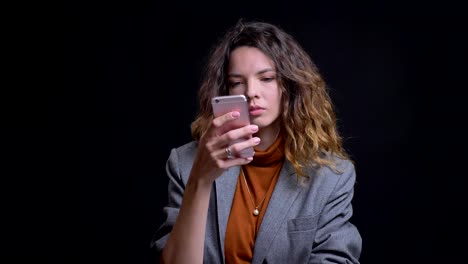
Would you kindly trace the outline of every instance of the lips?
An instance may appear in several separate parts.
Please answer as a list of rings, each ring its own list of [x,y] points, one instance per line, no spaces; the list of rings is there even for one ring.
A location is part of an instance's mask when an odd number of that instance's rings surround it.
[[[264,108],[257,106],[250,106],[249,108],[249,112],[251,116],[257,116],[262,114],[265,110]]]

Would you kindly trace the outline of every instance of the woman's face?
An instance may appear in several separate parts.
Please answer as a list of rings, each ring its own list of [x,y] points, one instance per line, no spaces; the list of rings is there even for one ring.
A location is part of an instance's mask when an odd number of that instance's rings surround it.
[[[276,70],[273,61],[260,50],[253,47],[241,46],[232,51],[230,58],[228,70],[228,84],[229,94],[234,95],[238,95],[243,94],[249,99],[249,108],[251,123],[257,125],[261,129],[272,129],[276,132],[279,127],[279,117],[281,109],[281,95],[276,75]]]

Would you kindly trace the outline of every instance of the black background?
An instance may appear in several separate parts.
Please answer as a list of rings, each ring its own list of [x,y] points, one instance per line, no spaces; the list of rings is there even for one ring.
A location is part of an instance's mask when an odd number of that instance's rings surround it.
[[[64,88],[50,92],[48,100],[50,134],[52,139],[58,139],[53,156],[64,168],[58,189],[45,200],[51,204],[53,220],[43,219],[33,233],[37,236],[33,247],[24,247],[15,254],[64,263],[154,263],[149,247],[150,240],[162,220],[162,209],[167,195],[164,169],[170,150],[191,140],[190,126],[197,108],[196,94],[203,64],[211,47],[220,36],[241,17],[274,23],[295,37],[316,63],[328,84],[336,107],[340,130],[345,140],[345,146],[356,164],[357,180],[355,190],[353,223],[360,229],[363,239],[362,263],[451,263],[462,256],[466,247],[466,223],[463,219],[466,167],[464,115],[467,111],[462,94],[466,88],[466,29],[463,25],[464,9],[447,2],[437,4],[387,1],[338,3],[329,1],[298,3],[287,1],[279,3],[228,2],[211,4],[172,2],[141,1],[96,3],[70,2],[64,5],[63,60]],[[73,159],[64,156],[71,150]]]

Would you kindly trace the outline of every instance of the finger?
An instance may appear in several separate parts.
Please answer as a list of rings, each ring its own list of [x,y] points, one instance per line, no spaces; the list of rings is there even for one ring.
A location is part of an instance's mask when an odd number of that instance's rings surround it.
[[[232,111],[234,112],[229,112],[225,114],[220,116],[213,119],[212,124],[215,127],[220,127],[226,123],[233,120],[237,119],[240,115],[241,114],[237,111]]]
[[[240,113],[236,111],[232,111],[234,112],[229,112],[225,114],[215,118],[212,120],[210,125],[205,134],[213,136],[217,136],[223,133],[219,133],[218,130],[226,123],[232,120],[233,120],[237,119],[240,115]]]
[[[244,141],[244,139],[249,139],[252,135],[258,131],[258,126],[254,125],[248,125],[241,128],[231,130],[227,132],[220,136],[216,140],[212,142],[212,147],[215,149],[224,147],[230,145],[234,142]]]
[[[248,148],[252,148],[258,145],[260,142],[261,141],[259,137],[254,137],[243,141],[237,142],[226,148],[226,153],[228,149],[232,156],[237,157],[241,157],[241,152],[246,149]]]
[[[221,160],[225,160],[238,158],[242,158],[241,152],[245,149],[256,146],[260,143],[260,138],[256,137],[240,142],[236,143],[230,146],[216,150],[212,152],[212,156],[214,159]]]
[[[237,157],[235,155],[232,151],[229,145],[227,147],[213,151],[212,154],[212,156],[214,159],[221,160],[233,159]]]
[[[223,167],[226,169],[231,168],[229,167],[244,165],[250,163],[253,159],[253,157],[250,157],[246,158],[240,158],[230,159],[223,161]]]

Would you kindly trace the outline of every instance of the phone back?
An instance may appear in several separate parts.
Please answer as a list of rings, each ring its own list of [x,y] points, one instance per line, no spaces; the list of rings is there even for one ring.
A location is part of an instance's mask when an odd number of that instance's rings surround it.
[[[225,133],[230,130],[239,128],[250,124],[247,98],[243,95],[231,95],[229,96],[222,96],[214,97],[211,102],[212,104],[214,116],[217,117],[232,111],[237,111],[240,113],[240,117],[225,124],[221,133]],[[241,153],[241,157],[248,157],[253,156],[253,147],[248,149],[244,149]],[[231,142],[233,144],[242,140],[242,139]]]

